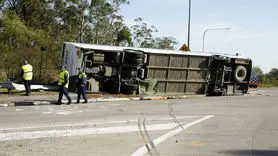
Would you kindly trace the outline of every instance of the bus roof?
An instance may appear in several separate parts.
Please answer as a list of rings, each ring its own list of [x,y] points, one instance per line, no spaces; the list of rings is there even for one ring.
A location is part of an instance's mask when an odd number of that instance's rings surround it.
[[[237,58],[246,59],[250,59],[246,57],[233,55],[220,53],[210,52],[191,52],[193,51],[188,52],[173,50],[158,49],[144,48],[126,47],[115,46],[101,45],[89,44],[79,43],[65,42],[65,44],[70,44],[80,48],[94,50],[104,51],[117,52],[121,52],[125,49],[130,49],[143,51],[144,53],[157,54],[164,54],[181,55],[206,56],[210,57],[211,56],[217,55],[226,56],[232,58]]]

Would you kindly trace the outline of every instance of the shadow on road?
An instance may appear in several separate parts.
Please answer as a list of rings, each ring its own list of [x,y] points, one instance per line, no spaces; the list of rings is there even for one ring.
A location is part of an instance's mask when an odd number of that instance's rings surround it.
[[[14,106],[32,106],[33,104],[33,102],[31,101],[25,101],[23,102],[14,102]]]
[[[278,156],[278,147],[277,150],[232,150],[222,151],[223,153],[228,154],[234,155],[237,156],[252,156],[250,155],[255,156]]]
[[[58,100],[43,100],[43,102],[41,101],[36,100],[34,101],[19,101],[13,102],[14,104],[14,106],[27,106],[42,105],[55,105],[57,101]]]

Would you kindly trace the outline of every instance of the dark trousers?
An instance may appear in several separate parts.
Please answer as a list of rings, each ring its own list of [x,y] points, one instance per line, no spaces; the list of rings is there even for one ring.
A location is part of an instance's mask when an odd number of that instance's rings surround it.
[[[82,94],[83,99],[86,101],[87,101],[86,91],[85,87],[79,87],[81,88],[77,88],[78,97],[77,98],[77,102],[79,102]]]
[[[68,89],[61,85],[59,87],[59,97],[58,102],[62,102],[61,101],[63,97],[64,94],[68,100],[68,102],[71,102],[71,98],[68,93]]]
[[[24,83],[26,95],[28,95],[29,96],[31,92],[31,80],[24,80]]]

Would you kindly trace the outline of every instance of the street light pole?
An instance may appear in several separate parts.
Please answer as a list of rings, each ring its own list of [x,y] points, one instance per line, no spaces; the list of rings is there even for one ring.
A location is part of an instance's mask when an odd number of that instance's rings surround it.
[[[190,50],[190,34],[191,20],[191,0],[189,0],[189,7],[188,20],[188,36],[187,45]]]
[[[206,29],[203,34],[203,38],[202,43],[203,41],[202,46],[202,50],[204,53],[205,47],[205,36],[208,31],[213,30],[229,30],[232,28],[214,28],[212,29]]]

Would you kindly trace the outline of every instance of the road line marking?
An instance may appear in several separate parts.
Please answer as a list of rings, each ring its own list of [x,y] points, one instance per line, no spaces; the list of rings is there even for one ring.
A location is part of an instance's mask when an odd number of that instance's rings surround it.
[[[62,111],[64,112],[60,111],[62,112],[58,112],[54,114],[61,115],[67,115],[75,113],[76,112],[70,111]]]
[[[121,133],[134,132],[138,132],[139,130],[137,126],[122,126],[118,127],[114,127],[96,128],[89,128],[77,129],[57,130],[48,130],[42,131],[24,132],[4,133],[0,133],[0,141],[22,140],[31,139],[44,138],[55,137],[76,136],[91,135],[106,134]],[[171,129],[177,126],[177,124],[176,123],[172,123],[170,124],[164,124],[148,125],[147,129],[149,130],[147,131],[167,130]]]
[[[161,136],[157,138],[153,141],[154,145],[157,146],[166,140],[166,139],[170,138],[179,133],[183,130],[192,126],[208,119],[213,117],[213,115],[209,115],[211,116],[206,116],[198,120],[197,120],[185,125],[183,125],[183,128],[179,127],[179,128],[172,131]],[[145,145],[141,147],[140,148],[130,155],[131,156],[143,156],[148,153],[147,148],[146,150],[146,145]],[[150,148],[150,145],[149,146]]]
[[[53,114],[53,112],[43,112],[40,114],[45,115]]]
[[[15,109],[15,111],[20,112],[24,111],[24,109]]]
[[[64,127],[84,126],[106,124],[114,124],[131,123],[135,123],[138,121],[136,120],[121,120],[119,121],[97,122],[84,123],[70,124],[53,125],[39,126],[22,127],[8,128],[4,128],[0,129],[0,131],[14,130],[29,129],[45,128],[49,128]],[[146,121],[163,121],[172,120],[172,118],[165,118],[155,119],[153,118]],[[200,116],[179,116],[181,117],[177,117],[177,119],[186,119],[202,117]],[[46,112],[46,114],[50,113],[51,112]],[[52,112],[52,114],[55,114],[55,112]]]

